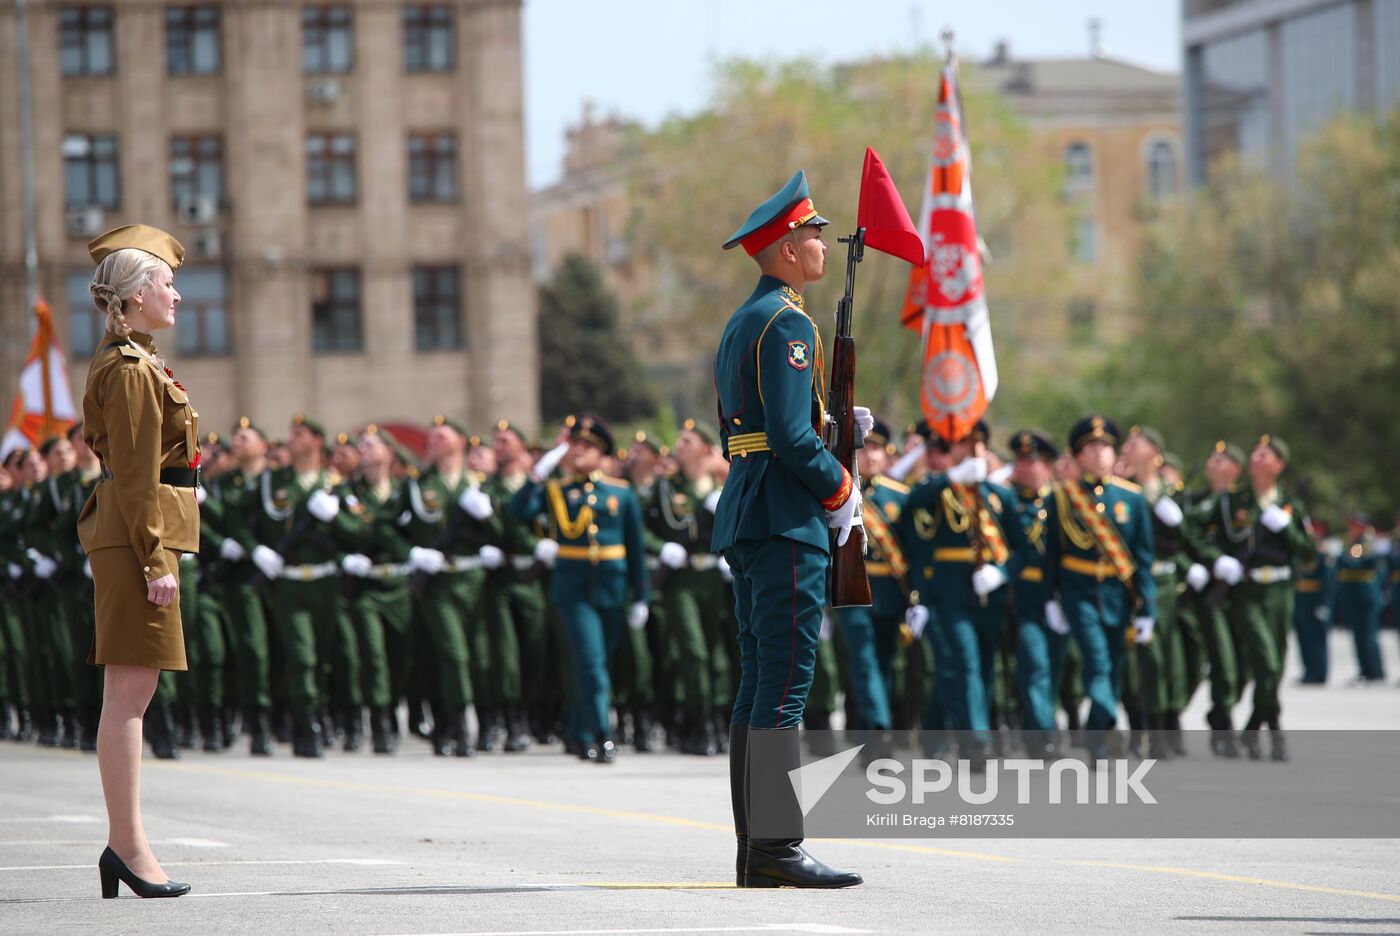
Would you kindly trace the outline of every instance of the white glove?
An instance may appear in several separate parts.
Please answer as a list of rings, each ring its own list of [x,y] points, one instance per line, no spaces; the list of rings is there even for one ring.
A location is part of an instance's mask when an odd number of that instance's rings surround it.
[[[660,547],[659,560],[661,564],[672,570],[682,569],[686,564],[688,556],[685,547],[673,542],[669,542]]]
[[[534,473],[541,478],[547,478],[558,466],[569,450],[569,442],[564,442],[543,454],[534,466]]]
[[[823,613],[819,627],[819,641],[826,642],[830,640],[832,635],[832,624],[828,615]]]
[[[1010,480],[1015,468],[1014,463],[1007,463],[989,474],[988,480],[995,484],[1006,485]]]
[[[633,603],[629,608],[627,616],[627,621],[629,628],[635,631],[640,630],[644,628],[649,618],[649,608],[646,602],[637,601]]]
[[[7,570],[10,578],[17,579],[23,575],[23,568],[14,563],[8,563]]]
[[[52,577],[57,570],[58,564],[52,559],[40,553],[31,547],[26,552],[33,563],[35,575],[41,579],[46,580]]]
[[[558,555],[559,549],[558,543],[551,539],[541,539],[536,543],[533,553],[534,559],[547,567],[553,567]]]
[[[852,408],[853,417],[857,433],[857,445],[861,445],[874,426],[874,418],[870,408],[857,405]]]
[[[1067,635],[1070,631],[1070,625],[1059,601],[1052,600],[1045,603],[1045,612],[1046,624],[1051,631],[1059,635]]]
[[[247,552],[238,541],[230,537],[225,539],[220,546],[219,550],[221,557],[228,561],[235,562],[243,560],[247,557]]]
[[[90,559],[85,558],[83,568],[84,573],[87,578],[91,580],[93,576]]]
[[[1162,523],[1168,527],[1174,528],[1180,525],[1185,517],[1179,505],[1170,497],[1162,496],[1153,507],[1153,512]]]
[[[1260,519],[1262,524],[1273,533],[1278,533],[1288,526],[1292,520],[1291,514],[1278,506],[1270,504],[1263,512]]]
[[[1186,583],[1192,590],[1199,593],[1209,584],[1210,578],[1210,572],[1202,565],[1198,563],[1193,563],[1188,569],[1186,575]]]
[[[718,561],[718,568],[724,581],[731,584],[734,580],[733,572],[728,562],[724,557],[720,557]]]
[[[709,494],[705,499],[703,505],[705,509],[711,513],[715,513],[722,493],[722,489],[717,489]]]
[[[207,492],[203,486],[197,486],[195,489],[195,494],[197,505],[203,506],[207,498]]]
[[[1380,556],[1388,556],[1392,554],[1393,550],[1393,545],[1392,540],[1388,537],[1380,537],[1375,540],[1373,547],[1374,554]]]
[[[948,469],[946,474],[949,481],[958,484],[977,484],[987,479],[987,461],[983,458],[968,458]]]
[[[459,506],[472,518],[480,521],[491,517],[493,513],[493,508],[490,497],[475,486],[471,486],[464,491],[458,501]]]
[[[921,638],[930,619],[930,613],[928,608],[920,603],[910,606],[905,613],[905,622],[910,629],[911,633],[916,640]]]
[[[1315,616],[1318,621],[1325,623],[1331,621],[1331,609],[1325,605],[1319,605],[1315,612]]]
[[[307,508],[317,519],[324,523],[328,523],[335,519],[340,510],[340,501],[338,497],[323,490],[317,490],[308,499]]]
[[[252,551],[251,558],[254,564],[267,579],[277,579],[285,567],[285,561],[281,556],[268,546],[259,544]]]
[[[839,531],[837,539],[837,546],[844,546],[851,534],[852,528],[859,527],[863,530],[863,522],[858,513],[862,498],[859,490],[853,486],[850,495],[844,504],[832,511],[827,512],[828,527]]]
[[[489,544],[482,546],[478,552],[478,555],[482,562],[483,567],[488,570],[494,570],[499,568],[505,563],[505,555],[503,551],[497,547]]]
[[[1153,617],[1141,616],[1133,619],[1134,637],[1135,643],[1139,645],[1144,645],[1150,642],[1152,638],[1155,625]]]
[[[979,597],[989,595],[1006,583],[1007,577],[1005,573],[998,565],[984,565],[974,571],[972,575],[972,585],[974,591]]]
[[[886,474],[891,480],[902,481],[914,465],[924,455],[924,447],[921,442],[913,446],[890,467]]]
[[[341,560],[341,568],[347,575],[358,578],[362,578],[368,576],[373,565],[372,561],[366,556],[362,554],[348,554]]]
[[[1221,555],[1213,565],[1213,573],[1216,578],[1232,586],[1238,584],[1244,576],[1244,567],[1239,561],[1229,555]]]
[[[446,557],[440,550],[423,547],[411,547],[409,557],[409,564],[414,570],[431,575],[436,575],[443,571],[447,565]]]

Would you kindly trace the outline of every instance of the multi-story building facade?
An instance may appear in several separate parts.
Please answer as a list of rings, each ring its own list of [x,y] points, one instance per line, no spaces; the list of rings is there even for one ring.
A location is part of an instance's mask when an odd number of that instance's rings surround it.
[[[169,5],[124,0],[88,5],[29,0],[28,36],[31,64],[40,289],[53,307],[78,393],[103,326],[88,297],[87,240],[109,227],[141,221],[171,230],[189,249],[175,285],[182,295],[175,333],[159,336],[161,347],[199,403],[203,425],[222,430],[244,413],[273,430],[304,409],[339,430],[372,421],[422,423],[438,411],[482,427],[503,416],[532,427],[539,418],[535,290],[530,280],[524,161],[520,0],[448,0],[420,3],[350,0],[327,4],[215,2]],[[24,295],[15,15],[7,3],[0,16],[0,230],[0,392],[11,393],[32,326]]]
[[[1296,164],[1300,142],[1338,112],[1388,113],[1400,104],[1400,0],[1184,0],[1182,34],[1185,68],[1185,126],[1190,179],[1198,184],[1206,179],[1213,164],[1226,153],[1234,153],[1247,163],[1287,178]]]

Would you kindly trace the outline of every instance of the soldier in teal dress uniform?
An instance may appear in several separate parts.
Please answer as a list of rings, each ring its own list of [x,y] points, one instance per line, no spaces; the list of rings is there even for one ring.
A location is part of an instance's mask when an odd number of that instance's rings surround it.
[[[750,836],[750,820],[769,821],[774,816],[749,809],[751,803],[769,796],[795,807],[786,771],[799,765],[797,734],[811,682],[826,592],[830,545],[828,527],[837,528],[841,543],[852,534],[861,498],[850,474],[821,443],[824,419],[823,352],[816,326],[804,305],[803,288],[825,274],[826,245],[821,236],[822,219],[813,206],[804,174],[799,171],[779,192],[757,207],[724,247],[742,246],[763,271],[755,289],[729,318],[713,363],[722,441],[731,469],[716,509],[713,549],[724,556],[733,575],[740,650],[740,675],[730,730],[731,791],[738,845],[736,868],[738,886],[837,887],[861,883],[859,875],[836,872],[810,856],[800,844],[801,811],[784,808],[782,837]],[[750,760],[759,744],[775,757],[767,770]]]
[[[1062,481],[1055,489],[1046,520],[1047,565],[1058,600],[1047,604],[1046,616],[1069,624],[1083,655],[1083,678],[1091,709],[1084,727],[1092,732],[1106,732],[1116,727],[1123,657],[1128,638],[1140,644],[1151,640],[1156,610],[1155,581],[1152,574],[1154,551],[1151,510],[1137,485],[1112,475],[1120,437],[1117,424],[1096,414],[1079,421],[1073,428],[1068,439],[1081,473],[1080,479]],[[1090,752],[1096,756],[1103,754],[1104,736],[1099,734],[1090,740]]]
[[[613,453],[612,433],[602,421],[586,416],[574,422],[566,452],[561,445],[546,455],[510,502],[511,513],[525,521],[547,511],[557,535],[551,596],[565,624],[574,664],[574,689],[570,715],[570,734],[583,760],[611,763],[616,753],[609,713],[611,687],[608,665],[625,625],[635,630],[647,625],[649,590],[641,509],[627,481],[602,475],[599,469],[604,456]],[[567,454],[569,474],[564,480],[548,480],[548,475]]]

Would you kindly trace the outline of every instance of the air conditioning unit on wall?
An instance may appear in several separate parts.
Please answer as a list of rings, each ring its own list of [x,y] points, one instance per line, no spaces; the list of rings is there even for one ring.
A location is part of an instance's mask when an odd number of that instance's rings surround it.
[[[218,201],[214,197],[202,195],[180,196],[176,204],[176,216],[180,223],[190,225],[205,225],[213,223],[217,220],[219,211]]]
[[[65,216],[67,234],[72,237],[94,237],[103,232],[105,221],[105,213],[100,206],[88,205],[75,205],[67,207]]]

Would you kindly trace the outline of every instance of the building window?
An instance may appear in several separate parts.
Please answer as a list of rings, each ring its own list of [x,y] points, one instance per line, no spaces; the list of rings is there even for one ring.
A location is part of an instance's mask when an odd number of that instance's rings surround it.
[[[1082,338],[1090,336],[1093,332],[1096,324],[1096,301],[1091,298],[1078,298],[1069,300],[1068,309],[1068,321],[1071,338]]]
[[[434,4],[430,5],[410,5],[403,9],[404,66],[407,72],[448,72],[454,68],[454,11],[450,6]]]
[[[1176,193],[1177,187],[1177,165],[1175,149],[1171,143],[1165,140],[1156,140],[1150,144],[1147,155],[1148,187],[1150,197],[1155,200],[1166,198]]]
[[[453,133],[413,134],[408,140],[409,178],[409,199],[414,202],[451,202],[457,199],[457,166],[456,137]]]
[[[183,136],[172,138],[170,146],[170,170],[172,202],[178,206],[182,201],[199,198],[213,199],[217,203],[223,200],[222,140],[217,136]]]
[[[68,352],[75,356],[92,355],[105,332],[105,310],[98,312],[89,289],[92,278],[90,270],[79,273],[72,273],[67,278],[68,318]]]
[[[455,266],[418,266],[412,271],[415,318],[415,339],[417,351],[429,351],[459,349],[464,345],[461,318],[460,268]]]
[[[1085,197],[1092,193],[1094,185],[1094,165],[1092,152],[1088,145],[1080,142],[1075,142],[1066,147],[1065,158],[1066,180],[1065,187],[1068,197]]]
[[[313,322],[312,343],[313,351],[319,353],[358,352],[362,347],[360,271],[354,268],[321,270],[313,272],[312,291],[312,308]]]
[[[353,29],[352,14],[349,6],[310,6],[302,10],[302,65],[304,74],[348,73],[353,68]]]
[[[1072,256],[1075,261],[1084,264],[1091,264],[1096,262],[1098,257],[1097,244],[1097,225],[1093,218],[1085,217],[1076,218],[1073,225]]]
[[[167,70],[170,75],[210,75],[219,73],[221,67],[220,8],[210,5],[194,6],[172,6],[166,8],[166,36]]]
[[[66,6],[59,9],[60,65],[62,74],[66,76],[100,76],[113,74],[115,68],[114,53],[113,12],[111,6]]]
[[[183,267],[176,276],[176,287],[181,297],[176,329],[177,348],[181,356],[224,356],[230,353],[227,307],[227,284],[225,272],[217,268],[197,268]]]
[[[117,136],[111,134],[95,135],[70,134],[65,137],[62,147],[65,167],[65,205],[69,207],[82,206],[95,206],[114,210],[120,206],[120,190]]]
[[[353,204],[357,196],[357,186],[355,156],[355,138],[349,133],[312,134],[308,137],[306,147],[308,202],[314,205]]]

